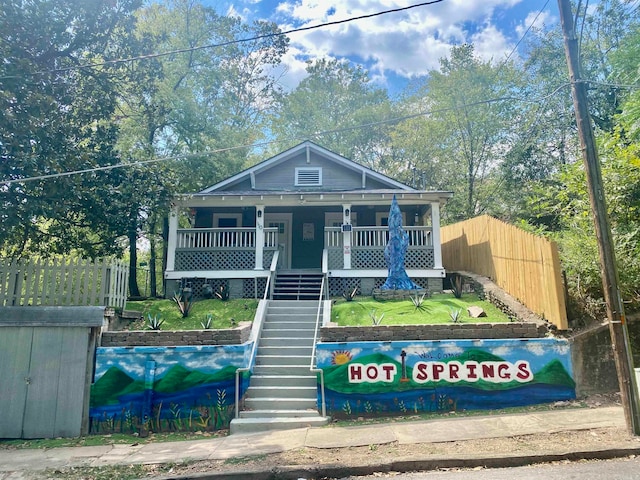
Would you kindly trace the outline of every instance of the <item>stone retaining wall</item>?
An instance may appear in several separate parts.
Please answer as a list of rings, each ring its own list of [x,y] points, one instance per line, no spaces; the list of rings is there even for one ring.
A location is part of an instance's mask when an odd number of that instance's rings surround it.
[[[464,271],[454,272],[463,276],[466,286],[470,288],[476,293],[480,299],[489,301],[510,318],[522,322],[532,322],[541,325],[550,325],[544,319],[530,310],[513,297],[499,287],[488,278],[469,272]]]
[[[162,346],[210,345],[239,345],[248,342],[251,330],[251,322],[244,322],[239,326],[233,329],[178,331],[111,331],[103,332],[100,345],[104,347]]]
[[[432,325],[403,325],[351,327],[331,326],[325,326],[320,329],[321,342],[387,341],[435,340],[458,339],[542,338],[547,334],[547,328],[534,323],[522,322],[511,322],[509,323],[442,324]]]

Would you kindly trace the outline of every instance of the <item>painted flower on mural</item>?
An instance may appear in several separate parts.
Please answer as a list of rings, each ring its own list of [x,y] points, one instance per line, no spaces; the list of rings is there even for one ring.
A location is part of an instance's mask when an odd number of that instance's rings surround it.
[[[350,351],[341,350],[337,350],[333,352],[331,363],[334,365],[340,365],[345,364],[352,360],[352,355]]]

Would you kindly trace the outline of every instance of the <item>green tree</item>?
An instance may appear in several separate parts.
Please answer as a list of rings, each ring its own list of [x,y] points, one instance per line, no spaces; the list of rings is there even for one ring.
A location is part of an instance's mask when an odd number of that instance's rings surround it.
[[[491,211],[496,208],[500,185],[496,181],[495,171],[502,161],[512,136],[514,119],[520,108],[512,98],[519,88],[517,80],[519,73],[513,64],[508,63],[497,66],[488,61],[483,61],[476,56],[472,45],[467,44],[453,47],[449,58],[440,59],[440,71],[430,71],[427,79],[416,87],[416,92],[403,100],[406,114],[425,114],[410,121],[404,122],[393,132],[394,146],[403,153],[404,160],[417,170],[417,178],[424,178],[425,188],[453,189],[456,195],[447,205],[445,220],[454,221]],[[407,171],[407,175],[414,175],[414,171]]]
[[[559,228],[560,223],[557,217],[551,214],[532,217],[527,206],[527,197],[534,194],[533,186],[548,181],[553,189],[554,177],[566,165],[580,160],[580,152],[568,80],[568,72],[564,52],[564,44],[560,25],[550,28],[533,29],[527,37],[524,55],[524,67],[528,74],[528,81],[523,94],[537,101],[520,112],[517,133],[501,168],[501,181],[503,185],[505,203],[512,206],[508,216],[513,220],[520,218],[553,229]],[[593,121],[600,134],[616,130],[616,115],[626,94],[616,86],[614,58],[621,46],[628,45],[628,33],[639,22],[626,3],[619,0],[605,0],[587,10],[585,2],[578,2],[579,9],[576,13],[578,24],[576,30],[579,35],[583,69],[582,77],[590,82],[588,91]]]
[[[3,60],[0,65],[0,181],[10,182],[0,184],[0,250],[14,258],[33,252],[44,254],[65,253],[74,250],[92,256],[118,252],[117,238],[122,232],[122,217],[111,201],[117,196],[121,178],[117,171],[100,172],[95,169],[119,163],[119,159],[114,147],[117,131],[112,121],[117,101],[117,85],[127,73],[122,64],[105,64],[97,68],[82,67],[89,63],[99,63],[125,55],[134,23],[132,12],[139,5],[136,0],[109,2],[80,0],[46,1],[6,0],[0,10],[0,50]],[[63,176],[68,172],[81,171],[91,173]],[[30,179],[61,174],[55,178]]]
[[[390,106],[386,92],[382,89],[373,86],[367,71],[358,66],[353,66],[345,61],[333,59],[319,59],[315,61],[307,61],[307,75],[293,91],[283,96],[278,110],[271,123],[271,130],[278,142],[272,153],[294,145],[304,140],[314,140],[324,147],[369,167],[383,170],[382,154],[388,138],[388,127],[376,123],[389,116]]]
[[[263,130],[263,110],[271,107],[277,90],[275,79],[268,72],[278,63],[287,46],[287,39],[277,35],[278,29],[273,23],[259,22],[249,25],[237,18],[218,15],[215,10],[192,0],[175,0],[151,4],[137,12],[137,37],[139,42],[152,44],[157,51],[178,53],[159,57],[144,67],[151,73],[131,83],[121,96],[119,120],[120,132],[118,149],[132,163],[168,156],[180,158],[172,161],[152,163],[145,167],[135,167],[136,178],[131,181],[128,235],[131,278],[130,293],[137,294],[136,270],[136,242],[142,234],[148,239],[151,249],[155,251],[165,229],[170,197],[176,193],[197,191],[239,170],[245,161],[251,144],[261,137]],[[151,255],[149,267],[153,272],[156,268],[156,255]],[[151,293],[156,294],[155,275],[151,274]],[[264,37],[256,40],[237,42],[243,38]],[[229,150],[224,148],[239,145],[248,147]],[[202,48],[217,43],[224,46]],[[142,76],[144,69],[137,69]]]

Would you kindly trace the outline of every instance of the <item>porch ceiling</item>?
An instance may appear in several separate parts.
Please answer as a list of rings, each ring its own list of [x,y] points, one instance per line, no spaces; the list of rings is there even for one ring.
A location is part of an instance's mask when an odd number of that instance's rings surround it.
[[[340,205],[344,204],[359,205],[389,205],[394,194],[399,205],[416,205],[434,203],[444,204],[454,193],[447,191],[412,191],[390,190],[360,190],[358,191],[324,192],[274,192],[270,191],[220,192],[205,194],[200,193],[179,195],[176,199],[176,203],[183,207],[250,206],[260,205],[269,206]]]

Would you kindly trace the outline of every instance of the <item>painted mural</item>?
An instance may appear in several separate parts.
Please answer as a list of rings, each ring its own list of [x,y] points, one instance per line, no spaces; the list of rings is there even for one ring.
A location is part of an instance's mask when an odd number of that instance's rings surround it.
[[[227,428],[234,414],[235,400],[235,369],[248,364],[252,343],[240,345],[220,346],[134,347],[103,347],[97,349],[95,376],[91,389],[90,406],[90,433],[109,433],[116,432],[145,434],[149,432],[174,431],[209,431]],[[242,393],[247,389],[249,379],[248,375],[243,378]]]
[[[412,342],[380,342],[320,343],[317,348],[318,366],[324,372],[327,413],[334,417],[344,417],[386,414],[403,414],[504,408],[575,399],[575,384],[572,374],[569,343],[564,339],[543,338],[545,339],[416,341]]]

